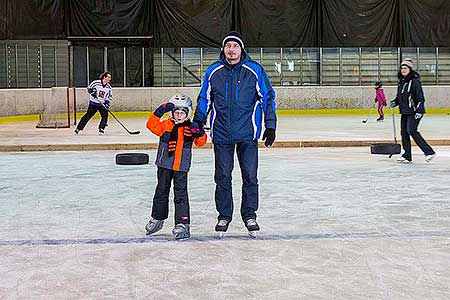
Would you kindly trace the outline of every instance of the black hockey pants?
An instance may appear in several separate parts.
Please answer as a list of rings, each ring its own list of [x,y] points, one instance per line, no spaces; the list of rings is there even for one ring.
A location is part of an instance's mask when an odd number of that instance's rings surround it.
[[[99,123],[98,129],[100,129],[104,130],[106,126],[108,119],[108,112],[104,107],[100,106],[89,105],[87,112],[84,114],[77,126],[78,131],[79,130],[83,130],[86,125],[90,119],[94,116],[97,111],[99,111],[101,118],[100,125]]]

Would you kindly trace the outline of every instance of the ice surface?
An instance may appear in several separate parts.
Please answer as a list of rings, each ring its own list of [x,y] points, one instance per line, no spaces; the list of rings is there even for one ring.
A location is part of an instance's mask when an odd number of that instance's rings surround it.
[[[218,240],[214,231],[216,215],[214,202],[213,155],[210,149],[195,149],[189,180],[192,239],[177,243],[170,234],[173,224],[173,207],[163,230],[151,237],[146,237],[144,227],[149,218],[157,171],[153,164],[140,166],[119,166],[114,164],[114,151],[0,153],[0,275],[0,299],[450,299],[450,147],[436,147],[437,157],[430,163],[425,163],[419,149],[414,147],[413,164],[399,164],[385,156],[369,155],[369,148],[320,148],[260,149],[260,200],[258,221],[262,229],[257,240],[249,239],[239,215],[240,195],[240,174],[237,165],[234,171],[235,216],[225,239]],[[153,161],[155,151],[148,151]]]

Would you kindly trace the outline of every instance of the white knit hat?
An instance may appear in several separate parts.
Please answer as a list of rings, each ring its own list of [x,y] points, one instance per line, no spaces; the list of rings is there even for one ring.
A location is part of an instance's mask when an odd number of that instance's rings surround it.
[[[404,58],[401,63],[400,66],[400,67],[402,66],[406,66],[410,68],[411,69],[413,69],[414,63],[414,61],[410,58]]]

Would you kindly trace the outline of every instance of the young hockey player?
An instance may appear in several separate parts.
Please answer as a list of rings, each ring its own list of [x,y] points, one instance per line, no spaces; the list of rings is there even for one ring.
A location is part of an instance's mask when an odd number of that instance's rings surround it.
[[[110,84],[111,78],[111,72],[105,72],[100,75],[98,80],[94,80],[87,88],[87,91],[90,95],[89,101],[89,105],[87,111],[80,120],[74,132],[75,134],[79,134],[84,128],[90,119],[99,111],[101,116],[101,120],[98,127],[98,134],[103,136],[106,125],[107,127],[108,113],[107,109],[109,109],[112,98],[112,88]]]
[[[191,158],[192,142],[197,146],[203,146],[206,142],[207,137],[203,129],[195,122],[190,121],[192,110],[192,101],[188,96],[177,94],[172,96],[168,103],[164,103],[159,106],[149,118],[146,127],[160,138],[156,160],[158,181],[153,200],[151,218],[145,228],[148,236],[162,229],[164,220],[168,218],[169,200],[170,187],[173,179],[175,211],[175,226],[172,231],[176,239],[186,239],[190,237],[190,213],[187,186],[188,173],[191,162]],[[170,112],[170,118],[162,121],[160,119],[166,112]]]
[[[382,89],[382,85],[383,85],[381,81],[377,81],[375,84],[376,94],[375,99],[375,103],[377,103],[378,107],[379,118],[375,121],[379,122],[384,120],[384,116],[383,109],[387,104],[383,88]]]

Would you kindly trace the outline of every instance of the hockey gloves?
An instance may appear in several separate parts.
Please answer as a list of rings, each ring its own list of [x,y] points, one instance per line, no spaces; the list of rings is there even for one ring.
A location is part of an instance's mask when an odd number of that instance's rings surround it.
[[[193,122],[190,124],[190,128],[192,135],[193,138],[197,138],[202,136],[204,135],[204,131],[203,126],[199,125],[197,122]]]
[[[154,115],[159,118],[160,118],[167,112],[168,112],[172,111],[175,106],[174,104],[169,102],[170,103],[164,103],[159,106],[154,112]]]
[[[96,98],[97,96],[97,92],[96,88],[90,88],[89,87],[88,92],[92,97]]]
[[[422,113],[415,113],[415,118],[416,120],[420,119],[423,115]]]
[[[274,143],[276,134],[275,133],[275,129],[270,128],[266,128],[263,134],[263,136],[262,140],[266,142],[263,144],[267,147],[270,147]]]
[[[110,106],[110,101],[106,100],[103,104],[106,109],[109,110]]]

